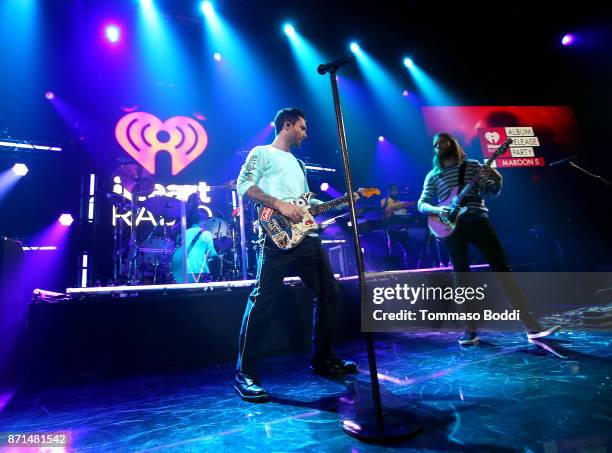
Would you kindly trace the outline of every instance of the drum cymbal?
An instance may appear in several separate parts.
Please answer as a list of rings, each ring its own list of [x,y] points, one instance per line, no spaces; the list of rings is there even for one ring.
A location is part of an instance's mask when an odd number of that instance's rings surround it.
[[[120,177],[122,186],[131,193],[136,193],[143,196],[149,195],[153,192],[155,184],[153,180],[153,175],[141,166],[134,163],[128,163],[117,168],[113,174],[112,179],[116,177]]]
[[[154,196],[145,200],[142,205],[154,214],[160,216],[162,216],[167,219],[180,217],[180,201],[176,198],[164,196]]]

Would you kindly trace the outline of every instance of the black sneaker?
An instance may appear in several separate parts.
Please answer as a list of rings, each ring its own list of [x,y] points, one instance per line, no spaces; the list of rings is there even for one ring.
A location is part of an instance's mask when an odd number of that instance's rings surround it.
[[[354,361],[340,359],[334,356],[324,359],[317,359],[313,358],[311,361],[311,370],[316,374],[331,376],[338,375],[357,373],[357,365]]]
[[[528,331],[527,336],[528,340],[536,339],[545,337],[550,335],[556,332],[561,329],[561,326],[557,325],[554,326],[548,329],[540,331]]]
[[[463,346],[473,346],[478,344],[479,340],[478,334],[474,331],[475,332],[466,331],[458,340],[460,345]]]
[[[241,372],[236,372],[234,388],[244,401],[255,402],[265,402],[268,397],[266,390],[259,384],[259,380],[255,377]]]

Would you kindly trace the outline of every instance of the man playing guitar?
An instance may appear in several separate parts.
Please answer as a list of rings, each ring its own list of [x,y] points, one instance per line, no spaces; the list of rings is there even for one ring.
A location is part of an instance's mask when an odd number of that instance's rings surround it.
[[[248,299],[239,336],[239,349],[234,388],[244,400],[256,402],[267,400],[267,393],[260,383],[256,367],[260,344],[278,292],[291,266],[295,267],[304,284],[316,294],[313,313],[312,351],[311,366],[313,372],[328,375],[354,373],[358,370],[355,362],[339,359],[333,354],[331,346],[332,320],[333,307],[338,295],[338,289],[328,258],[321,245],[321,241],[316,233],[310,233],[295,247],[288,250],[280,250],[267,235],[258,257],[257,281]],[[276,136],[272,144],[253,148],[248,155],[237,179],[237,189],[240,194],[259,204],[277,211],[294,222],[301,222],[303,210],[287,200],[295,199],[309,191],[303,162],[299,161],[291,152],[293,148],[298,147],[307,136],[305,115],[300,109],[286,108],[277,113],[274,121]],[[310,198],[311,205],[321,202]]]
[[[433,140],[434,151],[433,168],[426,176],[420,198],[417,206],[421,213],[439,216],[443,218],[451,212],[447,206],[435,206],[437,201],[446,199],[454,187],[463,186],[465,182],[479,174],[480,178],[461,203],[467,207],[467,211],[460,219],[455,230],[446,240],[447,246],[455,272],[469,272],[468,245],[472,244],[479,250],[494,272],[506,273],[511,272],[504,250],[488,216],[488,211],[483,196],[498,196],[501,192],[503,177],[496,169],[482,166],[477,160],[466,159],[466,155],[458,141],[448,133],[438,133]],[[508,298],[515,307],[521,311],[521,319],[527,331],[527,338],[532,339],[544,337],[558,330],[559,325],[545,331],[530,311],[521,291],[512,276],[508,274],[500,274],[501,281]],[[467,329],[458,341],[462,345],[476,345],[479,340],[476,330],[477,324],[472,321],[467,323]]]

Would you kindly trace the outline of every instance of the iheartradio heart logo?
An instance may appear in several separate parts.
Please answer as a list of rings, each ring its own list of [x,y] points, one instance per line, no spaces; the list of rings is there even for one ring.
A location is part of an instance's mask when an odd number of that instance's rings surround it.
[[[179,173],[195,160],[207,148],[208,140],[206,131],[200,123],[191,118],[183,116],[173,117],[163,122],[153,115],[145,112],[133,112],[122,117],[117,124],[115,130],[116,139],[123,149],[148,171],[154,175],[156,169],[155,156],[160,151],[167,151],[171,157],[171,172],[173,176]]]
[[[495,144],[495,143],[499,142],[500,138],[500,137],[499,133],[495,132],[487,132],[485,135],[486,140],[491,143]]]

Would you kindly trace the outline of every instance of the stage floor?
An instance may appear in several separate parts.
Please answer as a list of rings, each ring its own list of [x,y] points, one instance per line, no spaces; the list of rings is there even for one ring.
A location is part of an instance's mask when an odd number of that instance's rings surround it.
[[[363,342],[350,342],[338,348],[340,355],[356,359],[361,369],[359,375],[338,379],[328,379],[313,375],[307,369],[308,356],[277,356],[264,361],[263,381],[271,396],[271,402],[255,405],[241,401],[232,388],[232,363],[204,368],[82,382],[43,389],[24,389],[0,399],[0,432],[67,431],[71,433],[73,451],[261,451],[384,451],[384,447],[364,444],[344,434],[340,425],[341,418],[366,402],[369,391],[366,354]],[[399,407],[423,427],[419,435],[399,445],[406,450],[453,451],[531,451],[535,452],[604,451],[611,446],[612,408],[612,355],[609,332],[565,332],[546,342],[547,348],[529,343],[518,333],[484,333],[479,347],[461,349],[456,342],[457,332],[420,333],[380,336],[376,342],[384,402],[387,407]]]

